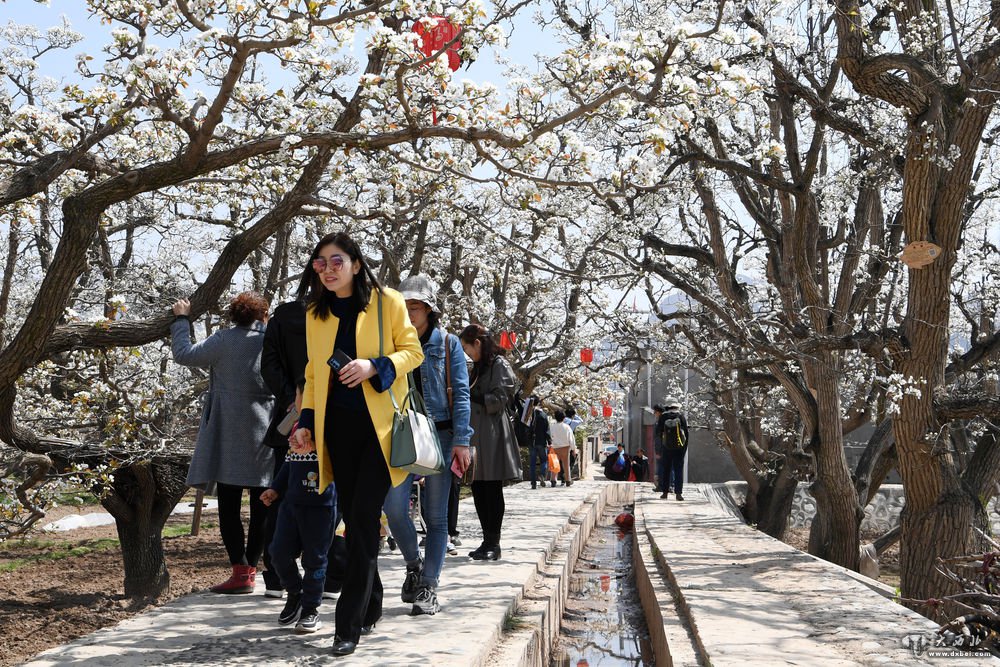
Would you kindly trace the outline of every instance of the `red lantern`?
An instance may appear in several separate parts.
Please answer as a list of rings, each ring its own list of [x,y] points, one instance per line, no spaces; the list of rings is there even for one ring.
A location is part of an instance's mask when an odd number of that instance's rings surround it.
[[[511,331],[502,331],[499,344],[502,349],[509,351],[515,348],[516,341],[516,334]]]
[[[412,30],[421,36],[421,50],[425,56],[429,57],[438,52],[449,42],[460,35],[462,29],[448,21],[445,17],[438,15],[433,15],[417,21]],[[455,71],[461,66],[461,58],[458,52],[461,47],[461,41],[456,39],[447,49],[448,64],[451,71]],[[426,27],[424,22],[428,19],[437,19],[436,23],[431,27]]]
[[[580,352],[580,357],[582,365],[589,366],[593,361],[593,350],[590,348],[583,348]]]
[[[585,659],[580,659],[577,663],[577,667],[589,667],[589,662]]]
[[[593,417],[597,417],[599,413],[597,408],[595,407],[597,406],[591,406],[590,410],[591,412],[591,416]]]
[[[604,404],[603,409],[603,416],[606,418],[611,418],[613,413],[612,407],[608,404]]]

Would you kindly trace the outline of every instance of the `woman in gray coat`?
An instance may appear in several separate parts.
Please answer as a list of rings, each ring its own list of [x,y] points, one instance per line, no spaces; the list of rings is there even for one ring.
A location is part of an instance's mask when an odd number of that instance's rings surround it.
[[[253,591],[257,566],[264,549],[264,526],[267,510],[259,498],[270,483],[273,470],[273,451],[263,444],[272,409],[273,399],[260,374],[260,358],[269,303],[255,292],[244,292],[230,302],[229,315],[235,326],[218,331],[201,343],[192,344],[189,316],[191,304],[184,298],[173,305],[175,318],[171,328],[173,358],[180,365],[210,368],[210,380],[196,445],[187,479],[188,485],[217,496],[220,532],[232,566],[232,577],[210,590],[219,593],[249,593]],[[245,534],[241,514],[243,490],[249,490],[250,504],[249,528]]]
[[[470,376],[471,425],[474,431],[471,443],[477,448],[477,463],[471,488],[477,513],[483,532],[483,543],[468,555],[475,560],[498,560],[501,554],[500,537],[505,506],[503,494],[503,482],[521,479],[520,458],[512,424],[506,409],[507,404],[514,392],[515,382],[513,371],[504,357],[504,352],[481,325],[473,324],[465,328],[459,336],[464,350],[473,362],[473,369]]]

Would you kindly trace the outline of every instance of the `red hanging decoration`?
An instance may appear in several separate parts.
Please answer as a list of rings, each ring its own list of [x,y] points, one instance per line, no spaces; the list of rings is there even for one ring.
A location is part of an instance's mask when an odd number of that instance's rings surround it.
[[[590,410],[592,418],[593,417],[597,417],[599,414],[599,412],[596,406],[591,406]]]
[[[507,351],[513,350],[516,344],[516,335],[513,331],[501,331],[500,342],[500,347]]]
[[[417,21],[412,30],[421,36],[421,50],[425,56],[429,57],[441,50],[446,44],[461,34],[461,28],[450,22],[445,17],[438,15],[433,15]],[[458,51],[462,47],[460,38],[447,47],[448,66],[452,71],[456,71],[461,65],[461,58]],[[438,19],[432,27],[426,27],[424,21],[428,19]]]
[[[580,352],[580,357],[582,365],[589,366],[593,361],[593,350],[590,348],[583,348]]]
[[[606,400],[603,404],[603,415],[606,419],[612,417],[613,410],[610,404]]]
[[[437,19],[436,23],[431,27],[426,27],[423,19],[416,21],[412,29],[421,37],[421,51],[427,58],[438,52],[453,39],[461,34],[461,29],[440,15],[432,15],[424,19]],[[461,65],[461,58],[458,52],[461,47],[461,40],[456,40],[447,48],[448,66],[452,71],[456,71]],[[436,107],[432,107],[432,124],[437,125],[438,121]]]

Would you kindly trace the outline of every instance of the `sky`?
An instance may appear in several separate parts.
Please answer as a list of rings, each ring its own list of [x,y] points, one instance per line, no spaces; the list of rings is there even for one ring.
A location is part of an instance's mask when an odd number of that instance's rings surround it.
[[[50,54],[44,57],[43,73],[56,78],[72,78],[76,69],[75,56],[80,53],[87,53],[99,59],[102,54],[101,49],[108,40],[111,26],[103,25],[88,13],[84,0],[51,0],[47,6],[30,0],[0,0],[0,24],[6,24],[10,21],[34,25],[43,30],[61,23],[61,17],[66,16],[74,30],[84,35],[84,39],[66,54]],[[552,55],[560,51],[560,46],[550,33],[546,34],[532,19],[533,10],[522,12],[516,21],[507,46],[500,54],[507,59],[530,67],[531,72],[537,69],[535,54]],[[497,62],[497,54],[491,49],[484,49],[475,62],[461,68],[454,76],[458,79],[468,79],[478,82],[493,81],[502,91],[505,66]],[[355,57],[363,57],[363,38],[355,37]]]

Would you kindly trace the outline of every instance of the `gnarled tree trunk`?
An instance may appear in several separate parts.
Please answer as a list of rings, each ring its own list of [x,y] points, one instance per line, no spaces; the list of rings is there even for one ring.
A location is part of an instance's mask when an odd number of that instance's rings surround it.
[[[124,587],[126,596],[135,599],[155,599],[169,591],[170,578],[165,561],[161,537],[163,528],[170,513],[187,489],[186,479],[187,465],[175,462],[137,462],[114,472],[112,491],[102,499],[102,505],[114,516],[121,546],[124,568]]]

